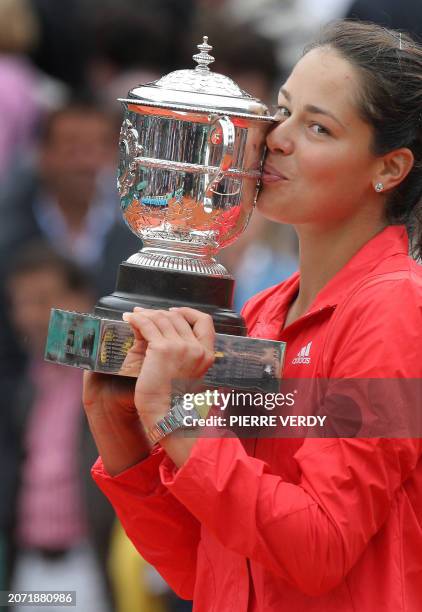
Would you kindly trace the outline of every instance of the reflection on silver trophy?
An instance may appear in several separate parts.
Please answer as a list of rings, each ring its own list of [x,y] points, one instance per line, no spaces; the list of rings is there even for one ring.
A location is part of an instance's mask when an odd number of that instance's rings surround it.
[[[154,82],[134,87],[123,100],[124,114],[119,144],[120,150],[118,181],[123,216],[128,226],[142,240],[142,248],[120,266],[115,293],[100,299],[92,316],[53,310],[46,350],[46,360],[107,372],[135,376],[121,371],[122,364],[133,343],[127,339],[131,327],[121,321],[121,314],[138,306],[158,308],[187,305],[209,313],[213,318],[217,333],[224,334],[226,347],[239,336],[247,335],[243,319],[232,310],[234,280],[215,257],[220,249],[229,245],[245,230],[258,193],[266,134],[273,120],[264,104],[243,91],[228,77],[211,71],[208,65],[215,60],[209,53],[212,49],[205,36],[193,58],[197,64],[195,69],[177,70]],[[263,365],[263,371],[279,378],[283,352],[281,343],[273,342],[279,365]],[[104,333],[109,335],[112,328],[119,329],[115,339],[120,357],[116,360],[116,351],[104,351]],[[253,363],[257,352],[257,340],[250,339],[250,351],[242,349],[238,358],[244,362],[250,353]],[[127,328],[124,342],[117,342],[123,325]],[[270,341],[262,341],[262,355],[267,353]],[[74,339],[75,334],[83,334],[77,343]],[[85,328],[90,339],[82,338]]]
[[[120,142],[121,156],[118,181],[124,218],[132,231],[142,239],[144,248],[127,261],[134,263],[211,274],[226,275],[227,271],[212,258],[219,250],[232,243],[245,229],[255,201],[260,176],[266,132],[272,120],[265,105],[245,93],[228,77],[211,72],[208,66],[215,59],[207,53],[213,48],[204,41],[194,59],[198,64],[195,70],[180,70],[165,76],[156,82],[135,88],[122,100],[125,110]]]

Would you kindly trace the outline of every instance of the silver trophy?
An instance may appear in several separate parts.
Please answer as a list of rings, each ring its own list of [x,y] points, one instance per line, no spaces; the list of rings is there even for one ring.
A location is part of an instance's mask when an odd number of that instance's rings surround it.
[[[209,53],[212,49],[204,35],[203,43],[198,45],[199,53],[192,57],[198,65],[193,69],[177,70],[155,81],[133,88],[123,100],[124,114],[119,143],[120,155],[118,182],[123,216],[128,226],[142,240],[142,248],[120,265],[115,293],[99,300],[93,316],[53,310],[45,357],[52,361],[123,374],[121,370],[131,346],[129,326],[121,321],[122,312],[130,311],[136,306],[166,309],[171,306],[190,306],[211,314],[218,334],[224,335],[225,352],[234,336],[244,336],[247,332],[242,318],[232,310],[234,279],[215,258],[219,250],[233,243],[246,227],[258,194],[266,134],[273,120],[266,105],[242,90],[228,77],[211,71],[209,65],[215,60]],[[278,367],[273,360],[271,364],[262,362],[267,371],[276,373]],[[248,352],[243,345],[238,358],[243,360]],[[268,341],[262,341],[263,354],[267,354]],[[278,346],[278,366],[281,359],[280,343],[272,343]],[[252,341],[257,347],[257,340],[244,338],[242,342]],[[75,349],[76,344],[85,347],[82,352]],[[97,321],[98,331],[94,330],[92,321]],[[108,349],[101,341],[108,337]],[[91,367],[94,353],[99,357]]]
[[[266,106],[243,91],[228,77],[210,71],[209,64],[215,60],[208,52],[212,49],[204,36],[204,43],[198,46],[200,53],[192,57],[198,64],[194,70],[177,70],[152,83],[137,87],[131,91],[126,99],[121,99],[125,111],[120,141],[121,156],[118,182],[124,218],[129,227],[143,242],[143,249],[127,261],[137,265],[211,275],[227,276],[226,269],[215,261],[214,256],[220,249],[232,243],[245,229],[257,195],[265,144],[265,135],[272,120]]]

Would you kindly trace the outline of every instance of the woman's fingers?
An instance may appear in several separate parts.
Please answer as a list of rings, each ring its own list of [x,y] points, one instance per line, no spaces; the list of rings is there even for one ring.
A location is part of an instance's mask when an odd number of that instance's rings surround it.
[[[165,337],[173,338],[177,335],[183,338],[191,339],[195,337],[191,326],[185,318],[181,314],[176,311],[154,310],[148,310],[137,307],[135,307],[134,312],[139,313],[151,319],[158,327]]]
[[[212,318],[210,315],[188,307],[181,307],[172,309],[171,312],[177,313],[184,317],[184,318],[190,325],[192,327],[193,333],[199,342],[205,346],[207,350],[214,352],[215,336],[215,330]]]
[[[201,375],[214,363],[214,339],[215,333],[211,317],[205,314],[190,308],[179,308],[168,311],[144,309],[136,307],[132,313],[125,313],[123,319],[130,323],[138,337],[143,337],[149,345],[148,350],[160,351],[167,360],[174,358],[173,368],[184,372],[188,375],[196,376]]]
[[[133,329],[136,337],[142,338],[149,343],[156,341],[160,341],[163,337],[163,333],[152,318],[147,316],[144,312],[135,311],[133,312],[127,312],[123,314],[123,320],[129,323]]]

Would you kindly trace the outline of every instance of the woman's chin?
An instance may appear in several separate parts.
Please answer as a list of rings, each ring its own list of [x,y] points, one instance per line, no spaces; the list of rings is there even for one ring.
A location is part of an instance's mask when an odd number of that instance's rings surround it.
[[[290,210],[290,205],[284,203],[281,198],[275,198],[274,195],[268,195],[263,191],[259,196],[256,205],[256,210],[268,220],[280,223],[291,224],[297,215],[294,215],[294,210]]]

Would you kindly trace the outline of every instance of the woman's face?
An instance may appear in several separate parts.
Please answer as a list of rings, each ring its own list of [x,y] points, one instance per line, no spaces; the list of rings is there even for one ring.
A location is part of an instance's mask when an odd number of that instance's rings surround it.
[[[359,78],[353,66],[329,48],[319,48],[311,51],[300,60],[280,90],[278,101],[277,123],[271,129],[267,137],[268,151],[263,174],[263,188],[256,205],[263,215],[272,220],[293,224],[311,224],[315,226],[333,226],[343,223],[361,211],[363,207],[376,207],[380,197],[374,191],[374,177],[378,161],[371,151],[373,132],[371,126],[362,120],[357,109],[357,93],[360,87]]]

